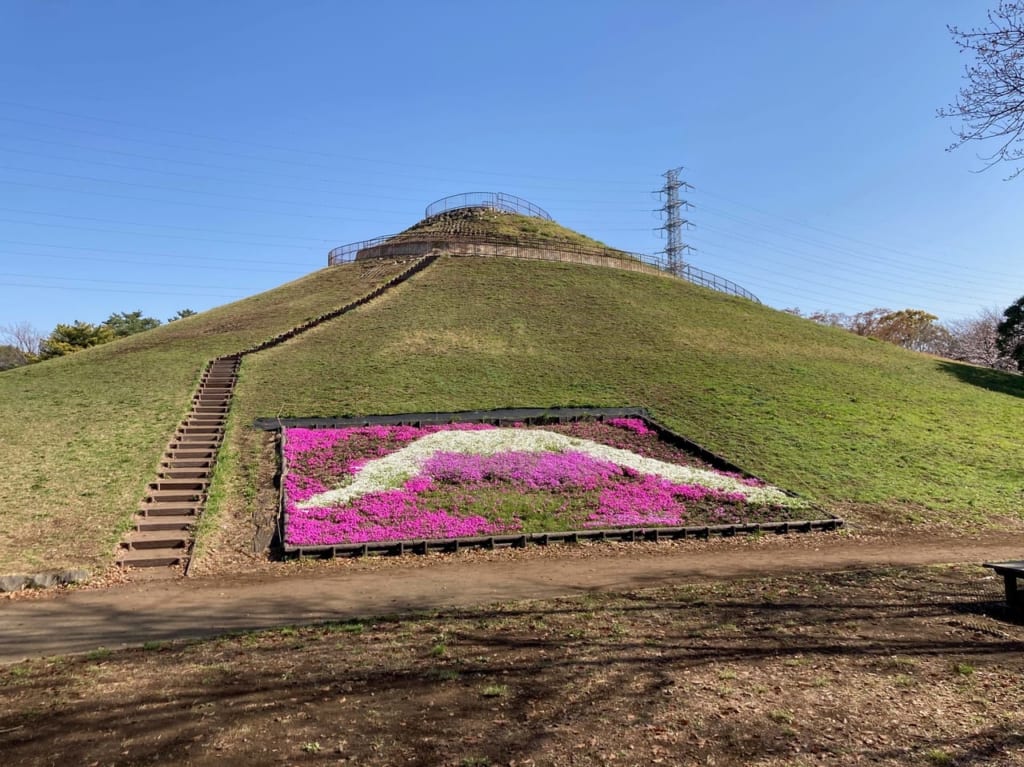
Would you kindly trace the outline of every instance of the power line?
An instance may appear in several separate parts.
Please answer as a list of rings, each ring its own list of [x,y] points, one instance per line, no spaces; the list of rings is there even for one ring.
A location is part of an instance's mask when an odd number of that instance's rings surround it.
[[[791,255],[805,262],[810,262],[817,266],[827,265],[837,270],[858,275],[867,274],[875,274],[890,280],[895,272],[906,278],[908,273],[916,272],[933,277],[942,277],[941,273],[931,270],[904,266],[882,261],[879,262],[892,268],[886,269],[871,264],[839,262],[827,262],[815,253],[807,253],[782,246],[772,242],[724,230],[711,226],[707,226],[703,228],[726,238],[751,244],[762,249],[769,249],[784,255]],[[931,285],[942,288],[959,287],[966,284],[981,287],[987,287],[989,283],[951,277],[949,281],[939,281],[910,277],[916,285]],[[858,259],[869,261],[873,260],[861,254],[853,253]]]
[[[842,279],[842,300],[853,296],[873,305],[890,305],[897,302],[893,300],[895,294],[904,295],[897,301],[902,303],[906,297],[917,303],[932,303],[936,302],[961,304],[966,300],[971,300],[980,306],[989,303],[989,297],[971,296],[951,285],[949,290],[922,290],[916,281],[898,281],[893,279],[867,282],[852,279],[844,275]],[[777,268],[769,268],[753,271],[739,266],[730,270],[730,277],[762,293],[763,286],[784,285],[787,289],[796,290],[798,298],[813,295],[811,288],[815,286],[833,290],[832,294],[824,299],[827,304],[834,304],[837,300],[834,291],[838,280],[816,280],[813,273],[802,270],[796,276]],[[858,286],[867,290],[857,290]],[[784,283],[778,280],[791,280]]]
[[[875,291],[874,296],[885,290],[891,290],[894,286],[905,292],[912,291],[919,295],[923,294],[921,288],[925,287],[933,297],[944,297],[950,299],[959,300],[963,298],[964,292],[961,286],[948,283],[931,283],[931,287],[927,287],[928,284],[915,279],[905,279],[895,280],[892,273],[882,275],[883,279],[865,281],[847,273],[842,276],[843,294],[849,294],[849,286],[856,285]],[[768,244],[759,243],[757,247],[790,256],[796,256],[798,260],[811,261],[818,265],[813,257],[805,256]],[[781,272],[777,265],[770,265],[765,270],[769,274],[780,274]],[[809,283],[814,282],[813,278],[805,274],[799,278]],[[829,283],[835,288],[836,281]]]
[[[77,244],[71,245],[31,242],[15,240],[0,239],[1,243],[33,247],[65,249],[93,253],[118,253],[127,255],[150,256],[173,259],[181,258],[178,254],[166,253],[157,253],[135,250],[122,250],[105,247],[101,248],[96,248]],[[282,263],[281,259],[273,260],[265,260],[246,257],[238,258],[229,258],[210,256],[203,256],[204,260],[277,265]]]
[[[239,270],[238,264],[244,263],[246,274],[255,273],[289,275],[295,275],[296,269],[272,269],[254,268],[248,259],[232,259],[234,265],[217,266],[205,263],[206,259],[202,259],[183,257],[168,258],[165,262],[140,261],[127,259],[111,258],[102,256],[91,255],[87,258],[90,264],[96,262],[121,264],[137,266],[187,266],[189,271],[199,270],[208,271],[230,272],[237,275]],[[36,259],[43,259],[69,261],[81,263],[83,259],[79,256],[19,251],[7,251],[1,255],[30,257]]]
[[[9,278],[39,280],[55,280],[64,282],[85,283],[104,285],[128,285],[145,287],[151,285],[152,281],[109,280],[78,277],[56,277],[52,275],[43,275],[12,273],[0,273],[0,278]],[[168,287],[186,288],[190,289],[195,288],[195,284],[180,284],[161,282],[161,286]]]
[[[0,222],[11,223],[44,228],[94,232],[99,233],[130,235],[147,238],[156,237],[196,242],[241,245],[250,247],[269,248],[281,248],[294,251],[299,250],[320,251],[321,248],[306,245],[296,246],[279,243],[270,243],[248,242],[210,238],[191,237],[186,235],[168,234],[156,232],[138,232],[63,224],[43,223],[14,219],[0,218]]]
[[[237,292],[230,294],[198,292],[199,291],[177,292],[131,289],[120,289],[91,287],[87,288],[55,285],[44,285],[28,283],[10,282],[0,282],[0,286],[39,289],[50,291],[55,290],[68,292],[109,293],[125,293],[135,295],[155,295],[185,297],[189,298],[198,297],[228,299],[237,299],[245,296]]]
[[[375,158],[269,145],[246,141],[233,137],[226,138],[193,133],[159,126],[147,126],[68,112],[1,100],[0,104],[111,124],[143,130],[148,133],[161,132],[235,145],[245,145],[303,155],[406,168],[412,167],[430,171],[454,172],[471,175],[533,179],[565,183],[569,181],[586,184],[612,184],[620,186],[639,183],[635,181],[618,181],[607,179],[569,179],[561,177],[454,168],[450,166],[438,166]],[[315,164],[292,160],[280,160],[268,157],[257,157],[230,152],[158,142],[126,136],[112,136],[114,138],[187,151],[198,151],[244,159],[298,165],[308,167],[319,167],[323,163]],[[111,138],[110,134],[77,127],[69,128],[64,125],[41,123],[0,115],[0,119],[32,126],[74,131]]]
[[[69,214],[46,212],[42,211],[0,207],[0,212],[47,216],[101,223],[109,223],[130,226],[176,229],[186,231],[194,231],[221,234],[240,235],[245,236],[253,234],[252,232],[243,232],[228,230],[221,230],[198,227],[190,227],[168,224],[157,224],[81,216]],[[323,238],[309,237],[290,234],[281,234],[258,232],[258,236],[312,241],[322,244],[327,244],[334,241]]]
[[[925,259],[934,264],[940,264],[973,272],[979,271],[972,266],[968,267],[961,263],[939,260],[928,254],[918,253],[889,245],[871,242],[842,233],[778,214],[769,213],[744,203],[702,189],[702,193],[753,211],[768,218],[774,218],[836,238],[846,240],[872,249],[876,251],[885,251],[895,254],[920,260]],[[735,215],[717,211],[702,205],[701,210],[715,211],[720,215],[763,228],[767,230],[784,231],[766,224],[758,223]]]
[[[196,194],[249,201],[263,202],[278,205],[288,205],[306,207],[323,207],[365,213],[387,213],[399,215],[405,211],[356,208],[325,203],[273,199],[179,187],[128,181],[34,169],[0,165],[0,169],[21,172],[79,180],[136,187],[163,191],[176,192],[191,195]]]
[[[5,179],[0,184],[4,184],[55,191],[72,194],[81,194],[128,200],[170,205],[178,205],[208,209],[216,209],[239,213],[246,213],[261,216],[281,216],[316,220],[372,223],[372,220],[344,218],[328,216],[277,211],[256,210],[217,205],[204,202],[195,202],[184,200],[166,200],[142,198],[132,195],[126,195],[90,190],[71,189],[27,182],[13,181]]]
[[[142,167],[80,157],[70,157],[10,148],[6,147],[0,147],[0,151],[66,162],[86,163],[125,170],[175,176],[203,181],[213,181],[231,184],[238,184],[241,180],[214,176],[207,176],[170,170]],[[307,187],[283,186],[276,183],[246,181],[245,184],[298,191],[310,194],[335,194],[337,189],[314,189]],[[416,203],[420,200],[406,197],[394,197],[378,195],[372,195],[372,199],[385,199],[393,201]],[[338,183],[334,181],[324,183],[330,183],[337,187]],[[363,194],[359,197],[368,197]]]

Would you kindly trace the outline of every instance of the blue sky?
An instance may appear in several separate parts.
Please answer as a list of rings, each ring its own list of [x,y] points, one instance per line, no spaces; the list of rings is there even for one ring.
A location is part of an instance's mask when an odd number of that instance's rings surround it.
[[[1024,180],[1004,182],[1008,167],[979,173],[978,146],[947,153],[952,124],[934,115],[956,95],[965,62],[944,25],[983,25],[988,3],[962,0],[713,2],[333,2],[328,0],[146,3],[123,1],[7,0],[0,16],[0,325],[26,321],[47,332],[58,322],[104,320],[111,312],[139,310],[165,320],[183,306],[200,310],[273,287],[324,266],[330,247],[401,230],[420,219],[428,202],[463,191],[503,191],[535,202],[564,224],[618,247],[641,252],[660,251],[657,189],[667,168],[681,166],[690,185],[692,263],[740,283],[770,306],[854,312],[874,307],[923,308],[949,320],[1008,305],[1024,292]]]

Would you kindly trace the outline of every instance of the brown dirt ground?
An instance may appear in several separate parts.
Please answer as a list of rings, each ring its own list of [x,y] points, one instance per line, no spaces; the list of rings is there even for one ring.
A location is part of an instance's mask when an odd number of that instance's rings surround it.
[[[366,618],[203,640],[148,644],[141,648],[26,661],[0,670],[0,752],[4,765],[113,764],[608,765],[1024,765],[1024,627],[1008,620],[1002,605],[1001,581],[975,565],[892,568],[706,581],[420,613],[402,618]]]
[[[1019,559],[1024,551],[1024,532],[990,531],[970,535],[938,529],[906,529],[870,534],[850,532],[783,536],[769,535],[671,543],[600,543],[410,556],[271,563],[247,557],[231,571],[206,576],[153,582],[145,580],[146,571],[104,579],[84,588],[21,592],[0,598],[0,665],[35,656],[86,652],[101,646],[113,648],[150,641],[214,635],[225,632],[413,611],[488,604],[501,601],[551,598],[602,591],[616,591],[700,581],[877,567]]]

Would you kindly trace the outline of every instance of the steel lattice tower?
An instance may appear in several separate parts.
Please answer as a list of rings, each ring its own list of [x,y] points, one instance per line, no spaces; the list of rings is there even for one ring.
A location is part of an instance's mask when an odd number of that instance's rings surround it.
[[[683,168],[679,167],[666,171],[663,175],[667,180],[659,192],[666,200],[660,211],[665,215],[665,224],[658,229],[666,232],[667,240],[663,253],[666,257],[666,267],[668,271],[681,277],[686,267],[684,254],[692,252],[693,248],[682,241],[682,229],[692,226],[691,222],[681,216],[681,211],[692,207],[689,202],[680,198],[680,190],[694,189],[689,183],[680,180],[679,175]]]

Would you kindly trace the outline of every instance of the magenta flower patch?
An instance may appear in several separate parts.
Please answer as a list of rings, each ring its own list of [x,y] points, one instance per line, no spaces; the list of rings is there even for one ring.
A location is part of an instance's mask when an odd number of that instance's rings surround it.
[[[325,429],[285,428],[284,437],[285,542],[291,547],[539,532],[592,528],[706,525],[791,518],[805,506],[761,481],[717,471],[686,452],[662,442],[642,419],[623,418],[606,421],[498,429],[484,424],[456,424],[440,426],[375,426]]]

